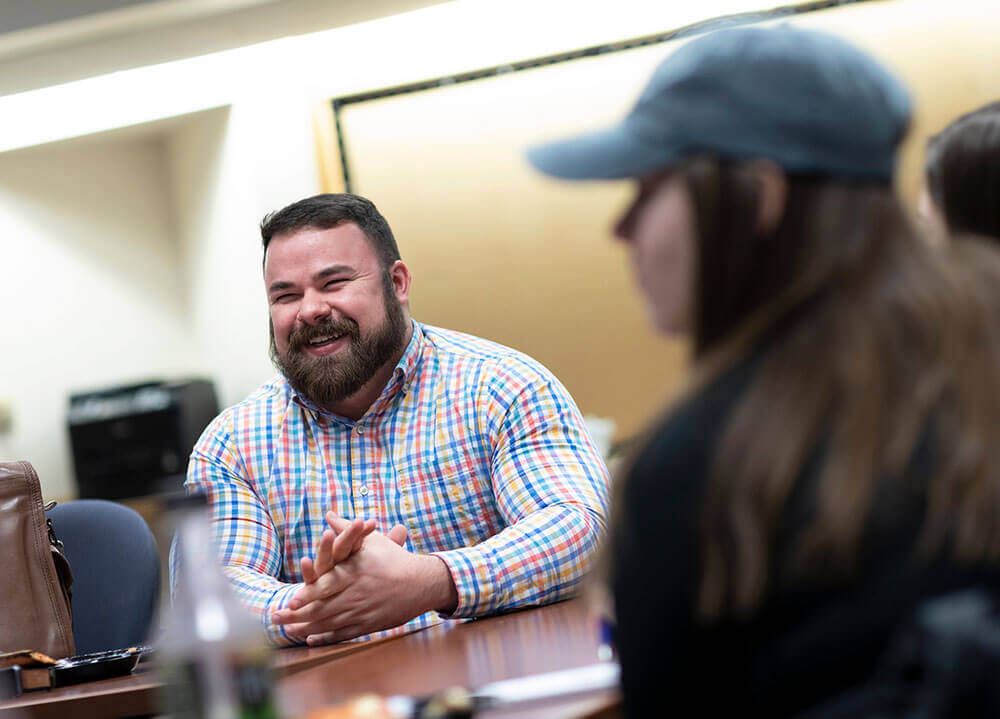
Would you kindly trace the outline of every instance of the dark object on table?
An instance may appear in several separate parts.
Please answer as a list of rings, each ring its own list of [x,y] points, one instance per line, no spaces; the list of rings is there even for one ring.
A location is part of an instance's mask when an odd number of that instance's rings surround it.
[[[22,686],[20,676],[20,667],[16,666],[11,666],[0,669],[0,701],[19,697],[22,693]]]
[[[142,655],[142,647],[132,647],[127,649],[101,652],[78,656],[59,661],[51,670],[53,688],[127,675],[135,669]]]
[[[50,670],[56,663],[55,659],[43,653],[27,650],[5,653],[0,655],[0,667],[13,669],[17,668],[18,680],[18,692],[51,687],[52,681]]]
[[[0,654],[0,699],[15,698],[28,691],[59,687],[127,675],[131,673],[143,657],[152,654],[152,647],[144,645],[76,656],[55,661],[46,655],[26,650]]]
[[[452,687],[427,698],[417,702],[413,714],[414,719],[471,719],[475,711],[475,701],[468,691],[461,687]]]
[[[23,692],[37,689],[48,688],[52,686],[52,678],[49,670],[56,664],[56,660],[44,653],[28,650],[21,650],[0,654],[0,668],[4,673],[4,677],[0,682],[3,686],[0,690],[0,697],[12,698],[18,696]]]
[[[211,381],[199,379],[172,383],[157,381],[71,395],[68,420],[76,479],[80,498],[119,499],[142,496],[180,488],[190,452],[201,432],[218,413],[218,401]]]
[[[103,500],[80,500],[58,505],[49,512],[49,518],[63,543],[76,580],[73,589],[73,630],[78,655],[138,645],[146,641],[159,598],[160,582],[159,556],[153,535],[140,515],[128,507]]]

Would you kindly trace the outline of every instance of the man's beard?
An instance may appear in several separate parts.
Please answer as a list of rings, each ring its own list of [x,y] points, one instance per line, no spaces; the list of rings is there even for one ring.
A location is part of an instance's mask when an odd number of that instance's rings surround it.
[[[383,322],[363,337],[356,322],[346,318],[338,320],[328,319],[314,326],[304,325],[296,328],[290,333],[288,350],[283,358],[277,350],[272,324],[270,340],[270,354],[273,363],[297,393],[320,407],[328,407],[353,395],[372,379],[376,373],[400,351],[406,336],[407,324],[401,305],[393,294],[384,297],[385,315]],[[305,349],[312,338],[342,334],[348,336],[350,344],[333,355],[318,357],[310,355]]]

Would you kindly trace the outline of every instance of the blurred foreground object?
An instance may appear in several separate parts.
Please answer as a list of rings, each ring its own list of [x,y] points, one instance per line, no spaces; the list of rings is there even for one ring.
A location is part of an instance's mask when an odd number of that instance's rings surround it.
[[[261,625],[235,598],[217,562],[206,495],[197,494],[168,498],[167,508],[176,531],[177,575],[172,605],[166,610],[158,650],[164,684],[164,709],[175,719],[276,719],[278,715],[272,693],[271,651]]]
[[[472,692],[461,687],[452,687],[423,698],[396,696],[385,699],[373,694],[363,695],[343,705],[311,712],[307,719],[468,719],[483,711],[501,710],[510,711],[533,707],[557,700],[600,692],[618,687],[620,672],[618,664],[613,662],[602,662],[596,664],[495,682],[483,686]]]

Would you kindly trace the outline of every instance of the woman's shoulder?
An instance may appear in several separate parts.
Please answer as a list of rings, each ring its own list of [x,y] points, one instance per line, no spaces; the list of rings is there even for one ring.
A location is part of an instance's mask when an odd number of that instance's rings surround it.
[[[644,437],[627,474],[624,499],[630,510],[643,514],[647,511],[658,513],[668,506],[673,517],[685,512],[696,516],[709,475],[718,440],[725,428],[729,415],[749,386],[758,363],[757,358],[749,358],[724,371],[677,401]]]
[[[658,464],[675,462],[691,455],[710,453],[732,410],[749,386],[760,362],[759,355],[755,354],[744,359],[683,396],[665,413],[649,434],[638,459]]]

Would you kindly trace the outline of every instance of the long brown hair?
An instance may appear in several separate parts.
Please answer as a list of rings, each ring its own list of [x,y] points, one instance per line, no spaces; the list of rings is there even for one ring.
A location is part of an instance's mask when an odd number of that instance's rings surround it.
[[[758,195],[752,173],[737,164],[701,157],[681,170],[693,198],[699,238],[695,320],[695,387],[754,351],[761,356],[750,386],[732,409],[715,450],[702,522],[703,564],[697,611],[705,619],[750,613],[764,599],[772,569],[774,536],[792,488],[821,441],[824,446],[812,520],[800,537],[796,554],[800,566],[851,569],[878,482],[902,475],[933,412],[936,466],[930,482],[920,551],[930,554],[946,546],[962,560],[1000,559],[1000,446],[995,436],[1000,424],[1000,358],[989,301],[958,264],[932,249],[915,234],[891,187],[809,176],[788,176],[787,210],[773,234],[757,233]]]

